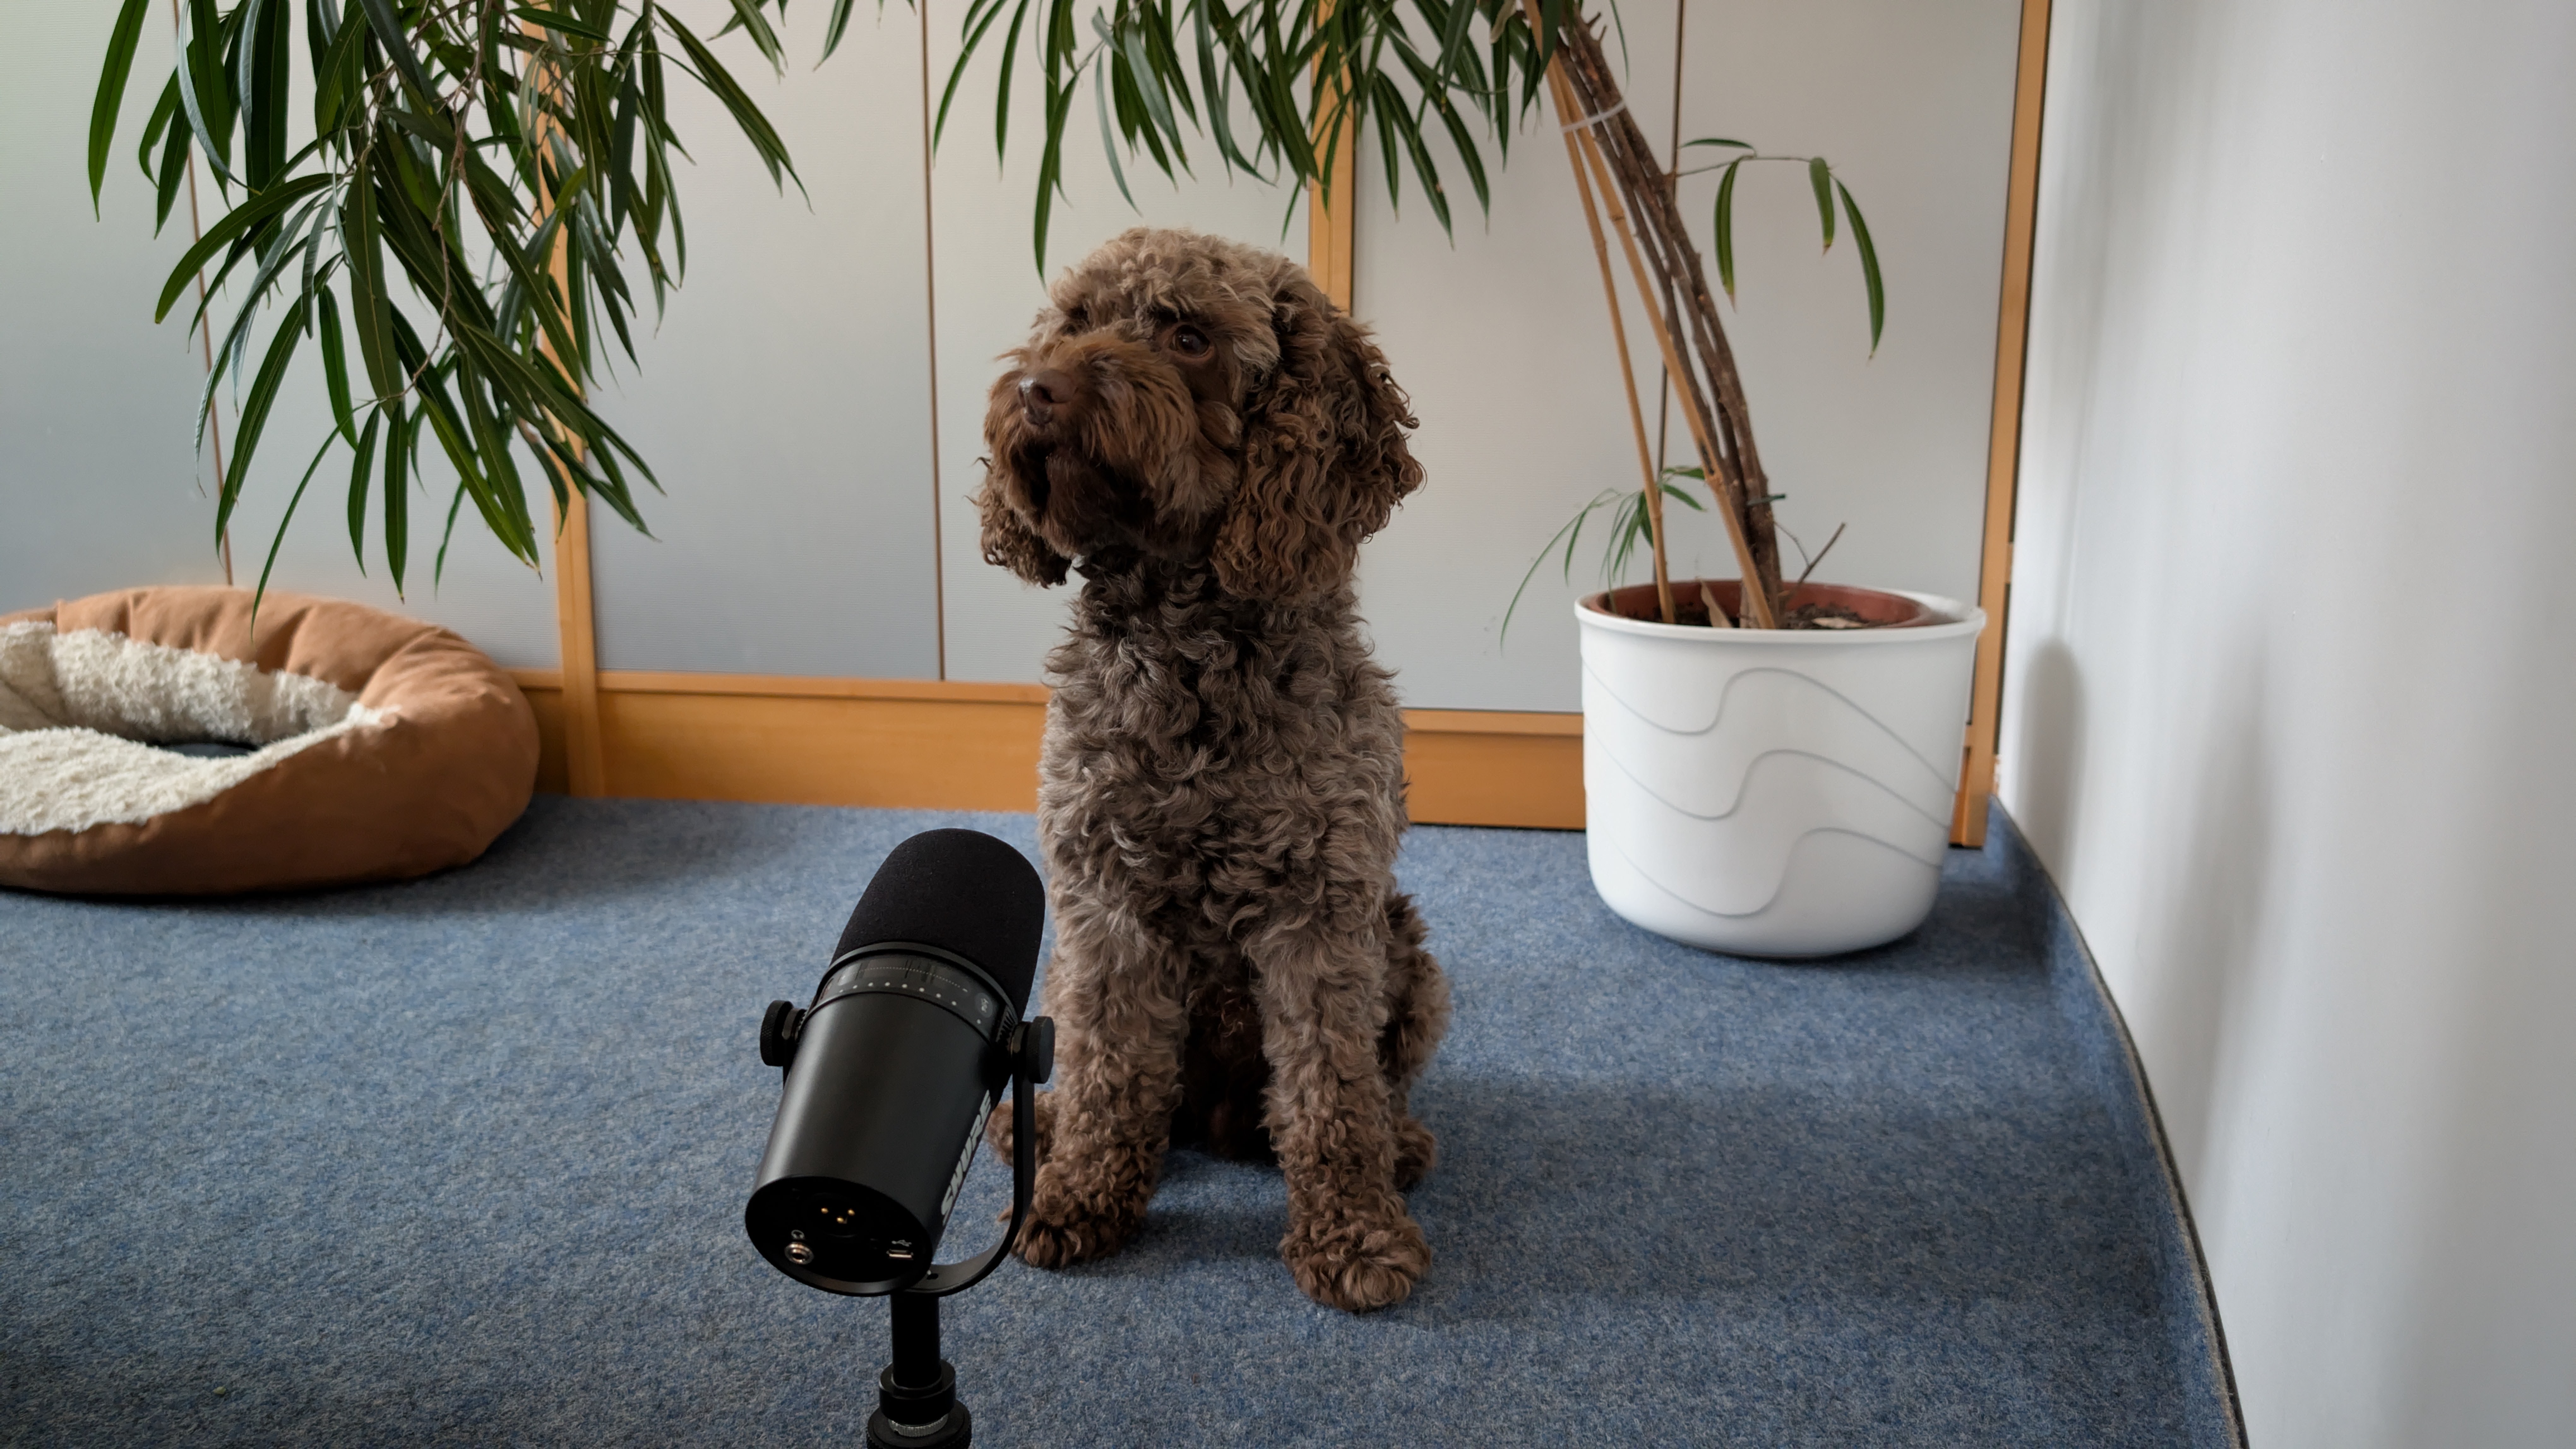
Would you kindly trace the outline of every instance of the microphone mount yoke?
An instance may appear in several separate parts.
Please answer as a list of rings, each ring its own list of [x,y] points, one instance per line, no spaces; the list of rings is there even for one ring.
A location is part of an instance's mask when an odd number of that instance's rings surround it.
[[[1054,1023],[1041,1015],[1013,1029],[1008,1049],[1013,1097],[1013,1213],[1001,1239],[982,1253],[960,1263],[936,1266],[919,1281],[890,1295],[892,1361],[879,1375],[880,1402],[865,1431],[868,1449],[969,1449],[972,1433],[971,1413],[956,1397],[954,1367],[941,1357],[938,1299],[973,1285],[989,1275],[1010,1250],[1029,1215],[1036,1172],[1034,1087],[1052,1077]]]

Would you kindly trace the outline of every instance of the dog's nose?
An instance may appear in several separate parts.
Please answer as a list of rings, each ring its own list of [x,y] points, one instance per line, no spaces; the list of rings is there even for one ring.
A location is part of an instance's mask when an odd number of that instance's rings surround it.
[[[1059,369],[1048,368],[1024,377],[1019,384],[1022,408],[1030,423],[1041,426],[1051,421],[1057,411],[1068,406],[1074,399],[1075,391],[1072,379]]]

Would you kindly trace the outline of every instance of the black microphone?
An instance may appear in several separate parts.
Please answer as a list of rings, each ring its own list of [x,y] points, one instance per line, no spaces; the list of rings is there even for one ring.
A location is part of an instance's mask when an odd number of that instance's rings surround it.
[[[827,1291],[858,1295],[954,1292],[989,1273],[1027,1215],[1025,1197],[1034,1162],[1023,1161],[1010,1236],[974,1261],[933,1270],[933,1257],[989,1115],[1003,1089],[1014,1082],[1019,1158],[1030,1158],[1028,1093],[1052,1068],[1052,1023],[1024,1023],[1046,901],[1039,876],[1017,850],[991,835],[945,828],[916,835],[896,847],[869,883],[807,1009],[774,1001],[762,1026],[762,1058],[785,1071],[783,1093],[744,1219],[750,1238],[766,1260],[793,1279]]]

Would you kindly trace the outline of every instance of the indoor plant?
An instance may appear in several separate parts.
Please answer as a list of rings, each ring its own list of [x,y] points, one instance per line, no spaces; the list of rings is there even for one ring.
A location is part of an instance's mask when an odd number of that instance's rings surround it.
[[[583,401],[604,332],[626,344],[636,304],[629,267],[662,299],[685,263],[665,100],[674,76],[716,94],[781,184],[794,175],[784,142],[727,72],[711,42],[734,30],[773,67],[783,62],[766,0],[733,0],[723,29],[703,38],[651,0],[357,0],[344,16],[335,0],[181,0],[182,42],[137,156],[167,211],[192,157],[202,160],[231,203],[175,269],[160,295],[164,315],[211,268],[195,317],[216,336],[205,302],[233,280],[235,309],[213,353],[202,419],[227,374],[241,390],[240,422],[216,497],[219,538],[248,477],[276,391],[306,341],[320,349],[335,422],[302,473],[296,501],[336,446],[349,450],[348,520],[361,554],[371,495],[397,585],[408,553],[408,484],[424,436],[435,441],[459,474],[445,528],[464,508],[532,566],[541,556],[520,460],[537,465],[561,512],[575,493],[595,493],[640,527],[628,473],[650,470]],[[959,74],[995,36],[1003,75],[996,144],[1007,134],[1010,71],[1026,42],[1044,85],[1034,232],[1040,268],[1070,114],[1087,79],[1104,145],[1174,171],[1194,134],[1210,142],[1221,167],[1323,185],[1342,146],[1374,141],[1392,191],[1407,170],[1444,226],[1450,211],[1426,131],[1444,134],[1480,203],[1488,187],[1473,115],[1499,146],[1546,88],[1562,118],[1618,319],[1602,211],[1617,234],[1637,306],[1661,351],[1744,580],[1741,593],[1671,587],[1660,525],[1666,484],[1649,462],[1638,499],[1656,563],[1653,607],[1642,621],[1586,611],[1586,660],[1602,627],[1687,630],[1693,645],[1797,622],[1803,598],[1782,583],[1768,492],[1725,333],[1679,210],[1676,179],[1646,147],[1580,0],[1414,0],[1410,6],[1313,0],[1123,0],[1079,14],[1074,0],[967,0]],[[102,182],[147,0],[125,0],[101,78],[89,149],[93,190]],[[1881,923],[1837,938],[1709,935],[1657,921],[1600,874],[1606,896],[1631,916],[1705,944],[1787,952],[1846,948],[1884,932],[1885,910],[1843,913]],[[1622,828],[1604,770],[1652,768],[1613,751],[1607,719],[1586,731],[1597,865]],[[1821,160],[1808,163],[1829,242],[1838,202],[1863,253],[1875,335],[1883,302],[1859,211]],[[1858,657],[1940,630],[1869,630],[1870,645],[1810,641]],[[1740,155],[1719,161],[1718,261],[1727,272],[1726,209]],[[290,100],[299,34],[311,80],[310,115]],[[1690,626],[1692,608],[1743,615],[1743,632]],[[1702,823],[1736,818],[1750,791],[1722,809],[1676,807]],[[853,0],[833,0],[825,53],[843,36]],[[1825,811],[1795,838],[1863,828]],[[1672,867],[1684,883],[1723,866],[1705,862]],[[1786,640],[1762,643],[1777,673]]]
[[[1627,920],[1693,945],[1746,954],[1813,957],[1883,944],[1918,926],[1933,906],[1959,771],[1980,610],[1949,599],[1783,581],[1771,501],[1735,362],[1677,199],[1683,168],[1660,165],[1621,96],[1594,29],[1577,19],[1554,29],[1563,43],[1548,74],[1595,247],[1622,368],[1643,481],[1612,526],[1614,556],[1645,535],[1655,581],[1581,599],[1587,852],[1596,889]],[[1605,210],[1700,459],[1698,468],[1659,469],[1647,444],[1602,214]],[[1706,482],[1736,556],[1740,581],[1670,579],[1662,516],[1666,494],[1698,504],[1668,482],[1677,473]],[[1807,160],[1826,246],[1832,245],[1838,201],[1861,257],[1874,347],[1884,323],[1884,293],[1869,233],[1851,194],[1820,159]],[[1712,226],[1721,279],[1732,292],[1730,218],[1733,183],[1751,148],[1714,138],[1697,144],[1744,153],[1722,161]],[[1569,560],[1581,513],[1566,533]]]

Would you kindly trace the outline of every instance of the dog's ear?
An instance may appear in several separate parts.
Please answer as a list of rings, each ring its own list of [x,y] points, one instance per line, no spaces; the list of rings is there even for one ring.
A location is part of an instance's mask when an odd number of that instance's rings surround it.
[[[1387,373],[1383,357],[1364,329],[1334,307],[1302,271],[1292,271],[1273,296],[1272,324],[1280,346],[1280,359],[1246,406],[1242,477],[1211,556],[1220,582],[1230,593],[1291,601],[1312,597],[1350,577],[1361,541],[1385,525],[1398,502],[1422,483],[1423,471],[1409,453],[1405,436],[1416,424],[1405,395]]]
[[[970,499],[979,514],[982,557],[987,563],[1007,568],[1024,580],[1044,587],[1064,583],[1070,560],[1055,551],[1009,507],[997,478],[989,472],[986,481]],[[990,465],[994,471],[1006,465],[996,458]]]

